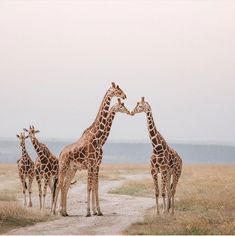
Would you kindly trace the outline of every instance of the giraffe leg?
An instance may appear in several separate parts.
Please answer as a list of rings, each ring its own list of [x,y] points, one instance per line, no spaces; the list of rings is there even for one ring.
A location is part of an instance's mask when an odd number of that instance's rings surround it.
[[[157,212],[158,216],[160,214],[159,209],[159,202],[158,204],[159,194],[158,179],[158,173],[156,169],[156,168],[152,167],[154,168],[151,170],[151,172],[154,184],[155,189],[155,193],[156,203]]]
[[[24,206],[28,205],[27,204],[26,195],[26,191],[27,187],[26,180],[25,179],[21,179],[23,192],[24,199],[23,203],[24,201]]]
[[[90,217],[91,216],[90,209],[90,196],[92,188],[93,176],[93,169],[94,168],[90,167],[88,169],[88,173],[87,188],[87,212],[86,217]]]
[[[44,183],[43,194],[43,203],[42,208],[44,211],[45,207],[45,200],[46,196],[47,188],[49,181],[50,177],[48,177],[44,179]]]
[[[95,174],[95,181],[94,179],[95,183],[95,189],[96,199],[97,215],[99,216],[103,216],[103,215],[100,209],[99,200],[99,191],[98,193],[99,187],[99,165],[96,169]]]
[[[166,212],[169,213],[169,211],[171,203],[171,194],[172,196],[171,192],[171,188],[170,184],[171,186],[170,182],[171,176],[169,172],[166,177],[166,185],[167,195],[167,199]]]
[[[97,215],[96,206],[95,204],[97,203],[95,203],[96,199],[96,192],[94,188],[92,191],[92,209],[93,215]]]
[[[53,187],[55,179],[53,176],[49,179],[48,185],[50,189],[51,193],[51,205],[50,210],[52,213],[53,205],[53,197],[54,185]]]
[[[180,172],[177,173],[173,175],[172,187],[171,191],[172,189],[172,209],[171,213],[173,216],[174,212],[174,205],[175,207],[174,201],[175,199],[174,198],[176,190],[176,187],[181,173],[181,169]]]
[[[74,178],[77,171],[77,169],[76,168],[72,168],[69,172],[68,176],[66,176],[65,186],[63,188],[63,194],[61,202],[62,202],[62,207],[61,212],[63,216],[68,216],[67,209],[67,199],[68,193],[71,183],[72,179]]]
[[[29,190],[29,200],[28,207],[32,207],[32,197],[31,199],[32,191],[32,186],[33,178],[30,178],[29,181],[28,192]]]
[[[40,211],[42,208],[42,188],[40,175],[39,177],[37,174],[36,178],[37,184],[38,182],[39,195],[39,199]]]
[[[166,196],[166,173],[163,172],[161,175],[161,191],[163,202],[163,213],[167,212],[166,211],[166,198],[165,200]]]
[[[55,216],[56,212],[57,203],[59,192],[61,191],[61,195],[62,195],[62,191],[60,190],[62,190],[63,184],[64,184],[64,180],[65,176],[63,172],[59,174],[58,181],[58,185],[56,186],[55,195],[53,206],[53,213]],[[62,206],[62,204],[59,205]],[[62,196],[60,197],[62,198]]]

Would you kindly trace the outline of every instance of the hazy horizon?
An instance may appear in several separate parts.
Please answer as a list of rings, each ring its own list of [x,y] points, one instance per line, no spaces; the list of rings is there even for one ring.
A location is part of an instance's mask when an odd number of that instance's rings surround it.
[[[191,0],[141,1],[109,1],[99,0],[95,1],[71,0],[50,1],[2,0],[0,4],[0,105],[1,109],[0,124],[0,137],[12,138],[24,128],[32,124],[41,131],[38,137],[53,139],[77,140],[85,129],[93,122],[105,92],[110,86],[112,81],[117,82],[127,95],[126,106],[131,111],[142,95],[150,103],[157,128],[167,141],[174,142],[230,144],[235,145],[235,16],[235,1],[195,1]],[[116,114],[108,141],[122,140],[126,142],[136,140],[149,141],[145,114],[138,114],[133,117],[122,114]],[[113,99],[112,104],[117,100]]]

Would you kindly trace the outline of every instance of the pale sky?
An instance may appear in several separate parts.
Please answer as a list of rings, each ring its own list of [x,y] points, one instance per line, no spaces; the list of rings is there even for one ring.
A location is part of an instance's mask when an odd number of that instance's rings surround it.
[[[13,137],[23,128],[32,123],[41,130],[40,137],[78,140],[81,134],[94,120],[102,99],[113,80],[127,93],[126,105],[131,111],[142,95],[151,104],[157,128],[169,142],[186,142],[235,144],[235,1],[202,1],[198,0],[172,1],[125,0],[115,1],[78,1],[67,0],[49,1],[22,1],[0,0],[0,137]],[[109,141],[121,140],[125,141],[140,140],[148,140],[148,136],[145,113],[132,117],[122,114],[117,114],[110,134]]]

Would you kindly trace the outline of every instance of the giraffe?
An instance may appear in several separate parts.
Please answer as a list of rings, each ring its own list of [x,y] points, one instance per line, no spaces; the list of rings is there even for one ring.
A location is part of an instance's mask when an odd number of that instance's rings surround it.
[[[125,107],[124,102],[123,104],[119,98],[117,99],[117,103],[113,105],[110,109],[108,113],[107,119],[107,123],[105,127],[105,129],[101,137],[100,142],[102,146],[104,145],[107,140],[108,137],[110,132],[113,120],[117,112],[124,113],[130,115],[130,114],[129,110]],[[96,215],[95,198],[95,193],[96,192],[92,191],[92,197],[93,205],[92,203],[93,208],[92,210],[94,215]],[[102,158],[102,157],[103,156],[99,157]],[[95,184],[97,184],[96,182]],[[66,206],[65,207],[66,209]]]
[[[56,189],[55,199],[54,203],[53,212],[55,215],[57,201],[59,192],[61,191],[60,212],[62,216],[68,216],[66,207],[67,203],[67,194],[71,181],[75,175],[77,170],[86,169],[88,174],[87,179],[87,217],[91,216],[90,210],[91,190],[92,192],[92,206],[93,214],[96,214],[100,216],[103,215],[100,209],[99,201],[98,186],[99,167],[101,163],[103,154],[102,147],[101,138],[106,126],[109,107],[112,97],[118,97],[123,99],[127,98],[125,94],[119,86],[112,82],[111,87],[107,91],[101,103],[100,108],[96,117],[94,121],[91,126],[84,131],[82,135],[78,141],[72,144],[65,147],[61,152],[59,158],[59,180]],[[96,201],[96,211],[94,205]]]
[[[35,130],[34,126],[30,125],[29,130],[25,129],[23,130],[27,132],[28,132],[28,136],[29,136],[33,145],[38,156],[35,163],[35,170],[36,180],[38,184],[39,191],[39,195],[40,209],[44,210],[45,206],[45,201],[48,183],[51,191],[52,196],[51,197],[51,211],[53,204],[55,187],[56,179],[58,178],[58,174],[59,166],[58,160],[50,151],[45,144],[39,142],[35,135],[35,134],[40,132],[39,130]],[[44,182],[43,191],[43,192],[42,191],[42,181]],[[42,201],[42,193],[43,193],[43,202]]]
[[[31,197],[32,191],[32,185],[35,173],[34,170],[34,163],[31,159],[26,149],[25,143],[25,139],[29,138],[28,137],[27,135],[26,137],[24,132],[21,132],[18,136],[18,133],[16,136],[19,140],[21,148],[21,153],[22,151],[21,157],[17,162],[19,175],[22,185],[23,192],[24,198],[24,206],[26,206],[26,189],[28,189],[29,194],[29,198],[28,207],[32,207],[32,201]],[[28,187],[26,181],[26,180],[28,177]]]
[[[131,113],[131,115],[135,115],[137,113],[145,112],[147,116],[147,122],[149,134],[150,139],[152,143],[153,151],[151,158],[151,173],[153,178],[155,189],[156,204],[157,208],[157,212],[159,215],[159,209],[158,200],[159,196],[158,177],[158,173],[161,173],[161,193],[163,200],[163,213],[168,213],[171,207],[172,209],[171,213],[174,214],[174,198],[177,184],[181,174],[182,168],[182,161],[180,157],[177,152],[170,147],[160,133],[156,128],[153,117],[151,109],[149,103],[144,100],[144,97],[142,97],[140,102],[138,102],[136,106]],[[166,193],[167,195],[167,206],[166,203]]]

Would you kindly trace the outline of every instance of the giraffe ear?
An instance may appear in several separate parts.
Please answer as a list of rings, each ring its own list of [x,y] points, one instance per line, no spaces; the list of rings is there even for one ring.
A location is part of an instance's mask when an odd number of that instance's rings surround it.
[[[22,129],[26,132],[28,132],[28,130],[26,128]]]
[[[119,97],[117,100],[119,105],[120,103],[121,105],[121,99]]]
[[[41,131],[37,130],[36,129],[35,133],[39,133]]]
[[[21,138],[20,137],[17,133],[16,136],[17,138]]]
[[[116,86],[114,82],[112,82],[112,87],[115,88],[115,86]]]

